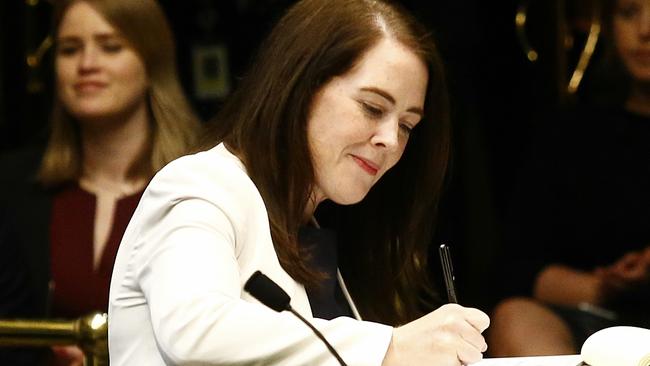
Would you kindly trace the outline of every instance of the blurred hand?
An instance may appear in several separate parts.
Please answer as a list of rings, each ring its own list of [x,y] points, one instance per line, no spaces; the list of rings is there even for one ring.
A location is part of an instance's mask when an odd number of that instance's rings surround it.
[[[482,352],[487,351],[487,345],[481,333],[489,326],[489,319],[487,315],[478,309],[466,308],[456,304],[447,304],[428,314],[403,326],[394,329],[392,339],[382,366],[404,365],[413,366],[423,365],[456,366],[473,363],[482,359]]]
[[[629,291],[637,287],[646,285],[650,283],[650,247],[641,250],[628,253],[612,264],[606,267],[595,268],[594,274],[601,279],[602,284],[603,298],[607,298],[621,292]]]
[[[596,276],[600,278],[602,285],[602,293],[601,297],[606,301],[619,294],[650,283],[650,247],[643,250],[628,253],[609,266],[597,268],[594,272]]]
[[[79,347],[75,346],[52,346],[51,349],[53,353],[53,365],[58,366],[83,366],[83,351]]]

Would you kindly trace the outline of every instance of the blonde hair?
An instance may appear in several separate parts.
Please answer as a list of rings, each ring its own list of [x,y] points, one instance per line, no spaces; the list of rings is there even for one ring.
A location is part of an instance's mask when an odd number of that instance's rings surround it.
[[[129,170],[129,177],[150,177],[167,163],[189,151],[197,137],[200,124],[181,88],[176,69],[175,50],[172,32],[162,10],[155,0],[64,0],[56,3],[54,14],[54,32],[58,32],[59,25],[67,9],[76,2],[83,1],[90,5],[98,12],[125,37],[143,61],[149,81],[147,101],[151,118],[149,145],[136,160]],[[54,103],[51,116],[51,130],[38,175],[40,181],[48,187],[79,179],[82,173],[81,160],[81,145],[79,127],[75,120],[65,109],[55,92]]]

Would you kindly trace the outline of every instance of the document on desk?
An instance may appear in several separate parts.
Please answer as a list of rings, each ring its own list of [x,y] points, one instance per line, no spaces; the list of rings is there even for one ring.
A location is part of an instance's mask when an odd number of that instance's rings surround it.
[[[515,357],[493,358],[487,358],[470,365],[473,366],[578,366],[583,365],[582,358],[580,355],[565,355],[561,356],[548,356],[526,357]]]

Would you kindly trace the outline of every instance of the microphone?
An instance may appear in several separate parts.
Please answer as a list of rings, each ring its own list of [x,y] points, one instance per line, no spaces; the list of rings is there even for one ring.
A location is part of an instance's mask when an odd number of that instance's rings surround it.
[[[286,310],[292,313],[312,330],[315,334],[327,347],[330,352],[337,360],[341,366],[348,366],[333,347],[319,331],[308,321],[297,312],[290,306],[290,297],[281,287],[268,277],[258,270],[248,279],[243,289],[251,294],[256,299],[268,307],[278,312]]]

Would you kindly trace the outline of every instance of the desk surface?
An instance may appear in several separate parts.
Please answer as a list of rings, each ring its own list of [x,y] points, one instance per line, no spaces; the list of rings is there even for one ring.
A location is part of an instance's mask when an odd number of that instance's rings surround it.
[[[564,355],[562,356],[550,356],[528,357],[518,357],[496,358],[486,358],[479,362],[471,365],[474,366],[578,366],[583,365],[581,355]]]

